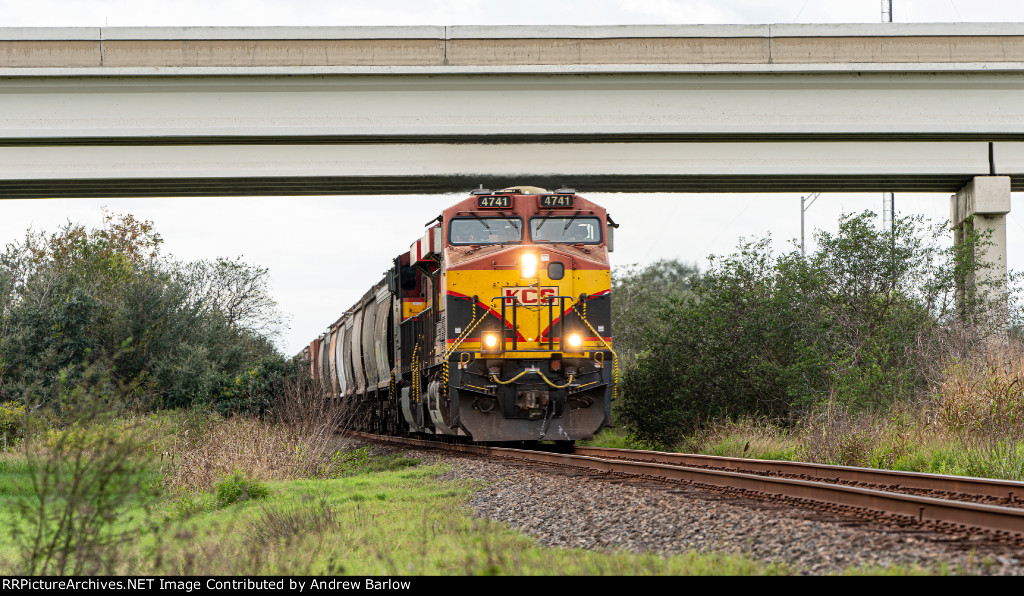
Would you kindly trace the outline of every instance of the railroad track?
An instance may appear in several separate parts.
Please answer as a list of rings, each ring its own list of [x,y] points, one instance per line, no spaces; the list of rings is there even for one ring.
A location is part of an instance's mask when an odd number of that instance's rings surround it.
[[[572,454],[449,443],[349,432],[351,436],[424,448],[440,449],[600,472],[663,482],[681,482],[704,488],[730,491],[754,498],[764,498],[820,508],[838,513],[872,517],[886,523],[900,526],[919,525],[937,530],[958,532],[981,530],[995,539],[1024,546],[1024,483],[1009,481],[800,463],[603,448],[577,447]]]
[[[651,462],[797,479],[818,481],[951,500],[1024,508],[1024,482],[885,470],[811,463],[740,458],[608,448],[576,447],[573,454],[603,458]]]

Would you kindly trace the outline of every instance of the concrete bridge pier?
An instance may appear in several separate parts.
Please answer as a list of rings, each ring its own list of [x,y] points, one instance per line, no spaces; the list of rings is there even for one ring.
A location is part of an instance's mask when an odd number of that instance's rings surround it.
[[[976,256],[980,262],[988,267],[968,275],[958,297],[962,306],[966,291],[975,297],[980,285],[983,293],[996,300],[1002,295],[1000,313],[992,313],[1005,322],[1006,308],[1007,259],[1006,236],[1006,215],[1011,209],[1011,180],[1009,176],[978,176],[950,198],[950,222],[954,230],[954,242],[961,246],[974,230],[979,232],[987,243],[979,247]]]

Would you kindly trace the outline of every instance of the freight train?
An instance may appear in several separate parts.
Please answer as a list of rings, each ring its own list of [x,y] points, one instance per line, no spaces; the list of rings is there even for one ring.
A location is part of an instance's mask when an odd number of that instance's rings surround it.
[[[407,250],[396,257],[386,274],[304,351],[313,377],[319,379],[329,397],[347,404],[354,429],[383,433],[437,435],[478,442],[570,441],[589,439],[610,421],[610,406],[616,390],[618,363],[612,344],[609,254],[613,247],[614,222],[605,209],[566,188],[551,192],[535,187],[521,186],[493,192],[482,188],[442,212]]]

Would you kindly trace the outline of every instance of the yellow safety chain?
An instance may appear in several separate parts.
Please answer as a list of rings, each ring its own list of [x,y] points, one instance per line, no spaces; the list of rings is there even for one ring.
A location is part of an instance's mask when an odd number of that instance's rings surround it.
[[[584,300],[583,305],[583,311],[581,315],[581,319],[594,334],[613,355],[613,400],[617,399],[618,367],[618,358],[617,354],[605,340],[602,335],[598,333],[586,318],[586,303]]]
[[[452,346],[452,347],[447,350],[444,355],[445,362],[447,363],[449,357],[461,344],[477,325],[485,318],[481,316],[479,320],[476,319],[477,306],[474,302],[472,317],[470,324],[463,332]]]
[[[470,324],[457,339],[451,348],[447,349],[443,356],[443,365],[442,369],[443,381],[443,386],[447,396],[447,389],[449,385],[449,360],[451,355],[461,344],[464,340],[480,321],[484,319],[483,315],[477,321],[477,308],[476,303],[473,303],[472,316]]]
[[[419,362],[417,356],[419,349],[419,337],[416,342],[412,356],[413,360],[413,390],[412,403],[418,403],[420,394],[419,391]]]

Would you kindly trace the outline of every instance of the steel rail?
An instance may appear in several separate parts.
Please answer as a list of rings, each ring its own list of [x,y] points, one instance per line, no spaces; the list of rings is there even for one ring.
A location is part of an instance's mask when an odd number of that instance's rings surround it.
[[[788,497],[850,507],[898,516],[919,522],[932,522],[940,526],[984,529],[1000,534],[1024,535],[1024,509],[935,498],[825,482],[759,475],[739,472],[690,467],[686,465],[602,458],[589,455],[566,454],[465,444],[441,443],[419,439],[383,436],[352,432],[354,436],[415,446],[515,459],[593,470],[610,473],[686,482],[723,488],[741,489],[777,497]]]
[[[802,475],[839,481],[856,482],[883,485],[898,485],[903,488],[975,495],[980,496],[1024,501],[1024,482],[994,479],[864,468],[812,463],[768,460],[610,448],[575,447],[574,454],[598,457],[621,458],[669,464],[695,466],[706,466],[760,473]]]

